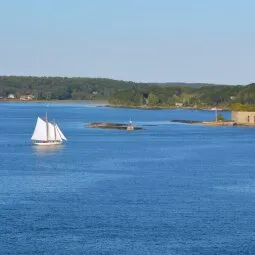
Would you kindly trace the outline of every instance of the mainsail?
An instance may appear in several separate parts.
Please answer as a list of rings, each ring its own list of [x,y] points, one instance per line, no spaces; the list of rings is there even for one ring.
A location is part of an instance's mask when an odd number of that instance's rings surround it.
[[[45,121],[39,117],[38,117],[34,132],[31,138],[31,140],[46,141],[47,139],[47,128],[46,124],[47,125]]]

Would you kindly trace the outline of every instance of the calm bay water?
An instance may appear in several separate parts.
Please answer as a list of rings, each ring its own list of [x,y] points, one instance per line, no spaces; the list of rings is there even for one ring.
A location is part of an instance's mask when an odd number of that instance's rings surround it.
[[[212,120],[214,112],[202,111],[170,110],[151,111],[145,110],[115,109],[79,104],[30,104],[6,104],[2,103],[0,109],[0,254],[225,254],[255,254],[255,129],[235,127],[206,127],[169,123],[170,119]],[[52,149],[43,149],[31,145],[30,139],[38,115],[44,115],[47,110],[49,118],[55,118],[69,140],[65,145]],[[84,123],[96,121],[128,122],[131,117],[136,125],[142,126],[147,130],[130,132],[117,130],[90,129]],[[224,112],[225,117],[230,117],[230,113]]]

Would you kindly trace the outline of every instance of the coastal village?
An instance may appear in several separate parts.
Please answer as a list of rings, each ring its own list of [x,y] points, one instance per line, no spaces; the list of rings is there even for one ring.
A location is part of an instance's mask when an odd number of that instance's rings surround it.
[[[35,96],[33,94],[29,93],[23,95],[17,96],[14,94],[8,94],[8,96],[7,97],[1,96],[0,95],[0,100],[3,101],[11,101],[15,100],[16,102],[16,100],[23,101],[30,101],[35,100]]]

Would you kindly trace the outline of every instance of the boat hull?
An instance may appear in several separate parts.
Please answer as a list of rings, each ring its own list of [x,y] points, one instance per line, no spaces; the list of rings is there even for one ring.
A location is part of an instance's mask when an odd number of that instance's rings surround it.
[[[60,141],[50,141],[46,142],[34,141],[34,143],[33,141],[34,145],[41,146],[51,146],[60,145],[64,142]]]

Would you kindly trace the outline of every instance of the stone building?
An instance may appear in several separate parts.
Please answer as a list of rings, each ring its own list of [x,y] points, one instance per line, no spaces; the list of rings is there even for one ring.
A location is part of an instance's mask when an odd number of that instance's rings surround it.
[[[255,112],[236,111],[233,111],[232,114],[232,118],[231,118],[235,123],[240,124],[246,124],[255,125]]]

